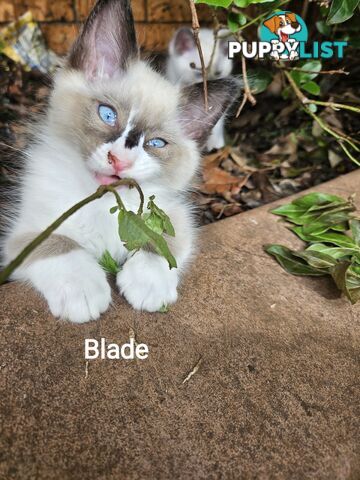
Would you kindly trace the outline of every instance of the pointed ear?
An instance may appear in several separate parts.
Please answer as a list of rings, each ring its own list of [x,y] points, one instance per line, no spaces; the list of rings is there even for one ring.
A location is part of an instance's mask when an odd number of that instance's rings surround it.
[[[198,142],[199,146],[203,147],[211,133],[212,129],[221,117],[236,100],[240,90],[240,83],[233,77],[208,82],[208,111],[205,112],[203,83],[196,84],[183,88],[183,103],[181,113],[181,122],[186,133],[190,138]]]
[[[276,29],[276,20],[274,20],[278,17],[274,16],[264,22],[264,25],[273,33],[275,33]]]
[[[117,72],[125,69],[128,61],[138,55],[138,50],[134,25],[134,22],[129,0],[98,0],[85,23],[81,32],[72,49],[68,58],[68,64],[71,68],[82,70],[89,79],[92,79],[103,76],[111,77]]]
[[[183,55],[183,54],[196,48],[195,40],[193,33],[191,29],[187,27],[183,27],[183,28],[178,29],[173,38],[172,46],[175,54],[179,55]]]

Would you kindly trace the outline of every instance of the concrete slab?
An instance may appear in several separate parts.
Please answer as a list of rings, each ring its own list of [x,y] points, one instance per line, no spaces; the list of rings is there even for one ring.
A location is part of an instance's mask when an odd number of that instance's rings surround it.
[[[262,249],[263,243],[280,242],[292,247],[301,243],[268,212],[267,206],[202,229],[201,251],[183,286],[180,301],[167,315],[135,313],[119,296],[110,312],[97,322],[81,326],[59,323],[48,314],[44,302],[32,291],[16,283],[0,287],[0,409],[1,415],[0,478],[5,479],[278,479],[354,480],[360,478],[359,431],[359,345],[360,305],[353,306],[339,296],[329,280],[293,277],[285,273]],[[149,345],[150,355],[147,361],[126,361],[93,360],[85,367],[83,338],[104,338],[121,344],[128,340],[133,329],[138,341]],[[316,189],[345,196],[359,190],[360,175],[359,170]],[[201,357],[202,365],[186,384],[181,383]]]

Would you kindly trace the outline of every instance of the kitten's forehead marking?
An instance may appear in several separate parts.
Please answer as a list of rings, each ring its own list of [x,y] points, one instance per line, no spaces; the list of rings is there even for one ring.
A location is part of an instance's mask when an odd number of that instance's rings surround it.
[[[127,135],[125,142],[125,148],[132,150],[135,147],[139,146],[140,141],[143,135],[141,131],[135,127],[131,129]]]

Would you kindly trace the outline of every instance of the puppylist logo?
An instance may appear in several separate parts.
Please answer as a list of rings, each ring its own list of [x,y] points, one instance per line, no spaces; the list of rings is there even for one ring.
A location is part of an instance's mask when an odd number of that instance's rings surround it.
[[[321,42],[315,41],[308,44],[308,29],[303,19],[298,15],[294,13],[286,11],[277,11],[263,21],[259,29],[260,42],[249,42],[245,41],[241,42],[233,41],[229,41],[229,58],[232,59],[238,54],[242,55],[246,58],[255,58],[264,59],[269,57],[277,61],[282,60],[320,59],[336,58],[342,59],[344,55],[344,50],[347,45],[347,41],[327,41]]]

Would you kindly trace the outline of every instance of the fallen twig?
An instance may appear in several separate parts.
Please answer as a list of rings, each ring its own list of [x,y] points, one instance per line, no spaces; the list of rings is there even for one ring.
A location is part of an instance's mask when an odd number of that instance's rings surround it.
[[[201,356],[197,363],[189,373],[183,381],[182,384],[184,384],[188,382],[198,371],[202,363],[203,359]]]

